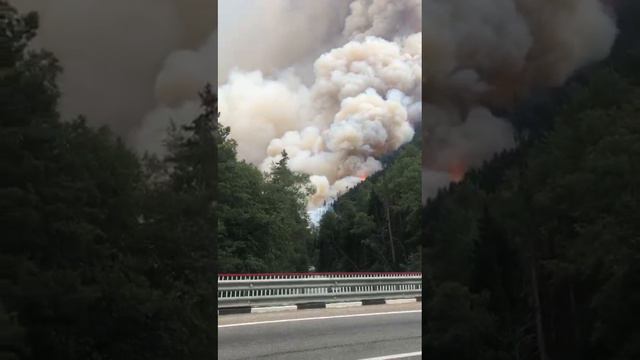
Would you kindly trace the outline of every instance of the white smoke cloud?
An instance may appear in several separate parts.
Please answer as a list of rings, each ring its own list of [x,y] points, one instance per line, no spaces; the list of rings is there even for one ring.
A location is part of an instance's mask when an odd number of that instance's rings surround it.
[[[409,35],[421,27],[422,11],[422,0],[403,0],[399,1],[377,0],[358,0],[350,2],[350,16],[346,19],[343,33],[347,38],[360,39],[370,36],[380,37],[388,40]]]
[[[261,72],[232,71],[228,83],[219,87],[220,123],[231,127],[231,136],[238,141],[240,156],[268,172],[274,162],[280,161],[283,149],[288,153],[290,169],[311,175],[311,181],[316,189],[309,202],[310,209],[322,206],[370,175],[382,169],[379,157],[398,148],[414,137],[414,126],[421,117],[421,38],[419,32],[392,40],[370,36],[349,41],[321,55],[314,63],[314,82],[307,86],[290,69],[267,79]]]
[[[340,45],[341,26],[335,26],[342,23],[348,12],[349,1],[323,0],[300,1],[282,0],[220,0],[220,23],[221,35],[218,40],[218,47],[221,57],[218,65],[219,85],[227,83],[229,74],[235,69],[250,71],[259,70],[264,74],[269,75],[287,67],[293,66],[305,80],[311,80],[312,63],[324,50]]]
[[[421,33],[416,33],[398,42],[390,41],[375,37],[368,37],[363,40],[354,40],[321,56],[314,64],[316,80],[313,86],[313,95],[324,122],[337,110],[342,100],[346,98],[355,96],[370,88],[384,94],[393,89],[396,94],[401,93],[420,101],[422,76],[420,43]]]

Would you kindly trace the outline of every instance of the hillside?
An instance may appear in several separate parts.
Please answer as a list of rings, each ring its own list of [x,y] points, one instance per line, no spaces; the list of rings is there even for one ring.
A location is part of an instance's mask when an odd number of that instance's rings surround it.
[[[640,64],[637,20],[640,16],[640,7],[635,1],[620,3],[619,38],[609,59],[578,74],[565,86],[529,100],[509,115],[519,134],[519,145],[515,150],[499,154],[480,169],[469,172],[461,182],[442,190],[424,209],[424,270],[428,294],[423,334],[426,355],[435,358],[481,359],[636,359],[640,357],[639,339],[640,277],[639,219],[640,157]]]
[[[421,259],[418,249],[421,237],[420,224],[420,181],[421,147],[420,136],[415,136],[413,140],[382,160],[384,166],[383,170],[371,176],[339,198],[321,220],[317,233],[316,245],[318,269],[322,271],[419,271]]]

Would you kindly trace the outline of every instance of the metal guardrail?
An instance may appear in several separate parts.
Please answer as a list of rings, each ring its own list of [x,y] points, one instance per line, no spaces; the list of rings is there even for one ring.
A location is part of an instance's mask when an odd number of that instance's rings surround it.
[[[275,274],[218,274],[218,307],[260,306],[287,305],[315,302],[331,302],[354,301],[373,299],[387,299],[417,297],[422,295],[421,273],[277,273]]]

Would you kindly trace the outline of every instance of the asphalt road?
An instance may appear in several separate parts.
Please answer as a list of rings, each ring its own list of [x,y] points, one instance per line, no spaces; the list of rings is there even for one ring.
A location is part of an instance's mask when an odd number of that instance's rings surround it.
[[[261,314],[223,315],[218,318],[218,358],[226,360],[237,359],[333,359],[339,360],[382,359],[420,359],[421,355],[404,355],[400,357],[388,357],[394,355],[417,353],[421,351],[421,302],[409,304],[387,305],[376,305],[339,309],[320,309]]]

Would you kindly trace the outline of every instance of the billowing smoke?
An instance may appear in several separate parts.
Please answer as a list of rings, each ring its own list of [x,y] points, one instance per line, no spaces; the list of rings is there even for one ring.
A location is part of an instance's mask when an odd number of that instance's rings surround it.
[[[536,89],[562,85],[578,68],[607,57],[616,35],[615,22],[605,4],[599,0],[450,0],[444,1],[430,0],[423,3],[423,55],[425,60],[424,95],[423,201],[436,193],[438,189],[452,181],[458,181],[469,167],[478,166],[498,151],[515,146],[510,124],[492,114],[489,110],[499,108],[507,110],[519,99]]]
[[[291,49],[301,50],[297,31],[292,45],[279,43],[276,60],[260,58],[268,67],[245,66],[232,71],[220,87],[222,122],[231,126],[232,134],[240,143],[240,156],[266,169],[285,149],[291,158],[291,168],[311,175],[317,191],[310,201],[310,206],[317,206],[381,168],[378,158],[411,139],[415,123],[423,111],[423,201],[449,182],[460,180],[468,168],[477,166],[497,152],[515,146],[512,128],[508,121],[495,115],[490,109],[508,110],[519,99],[538,89],[560,85],[579,68],[603,58],[608,54],[616,35],[615,22],[605,4],[599,0],[442,0],[416,1],[363,0],[350,2],[348,13],[341,22],[334,21],[342,12],[334,12],[331,23],[343,33],[334,40],[323,40],[314,43],[334,45],[315,60],[311,82],[296,74],[310,60]],[[304,2],[278,1],[279,18],[307,19]],[[232,57],[233,52],[221,51],[221,59]],[[327,4],[309,1],[320,8]],[[422,74],[422,58],[426,68]]]
[[[439,187],[460,179],[469,167],[477,166],[495,152],[515,145],[510,124],[492,113],[491,109],[509,109],[517,100],[540,88],[560,85],[577,69],[607,56],[616,35],[615,23],[606,5],[611,1],[583,0],[220,0],[220,23],[217,27],[218,2],[214,0],[13,0],[20,11],[37,10],[41,16],[41,29],[36,45],[52,50],[60,59],[65,71],[61,78],[62,112],[66,118],[82,112],[95,124],[108,124],[140,150],[159,152],[170,120],[180,124],[192,119],[199,110],[196,93],[207,82],[217,82],[223,123],[230,126],[241,156],[266,171],[283,149],[290,153],[292,169],[310,174],[317,191],[310,200],[311,206],[318,206],[381,168],[379,157],[411,139],[417,122],[423,113],[423,198],[432,196]]]
[[[351,1],[348,11],[334,6],[345,1],[288,1],[262,2],[276,5],[279,10],[277,27],[288,19],[299,19],[301,24],[313,23],[317,12],[333,14],[331,22],[314,25],[320,28],[341,29],[322,41],[314,41],[315,53],[324,50],[312,63],[311,76],[305,73],[309,58],[285,47],[283,52],[277,52],[277,61],[265,59],[266,68],[231,68],[227,81],[219,86],[220,122],[231,127],[231,135],[238,143],[239,156],[257,165],[267,173],[285,150],[290,159],[289,166],[292,170],[308,174],[315,190],[309,201],[309,209],[322,207],[340,194],[382,168],[379,157],[396,149],[413,139],[414,128],[421,118],[422,72],[421,1]],[[287,32],[279,35],[285,43],[292,37],[292,49],[298,50],[297,43],[308,44],[309,39],[301,39],[305,33]],[[270,67],[284,58],[294,62],[275,71]],[[228,57],[221,51],[222,58]]]

